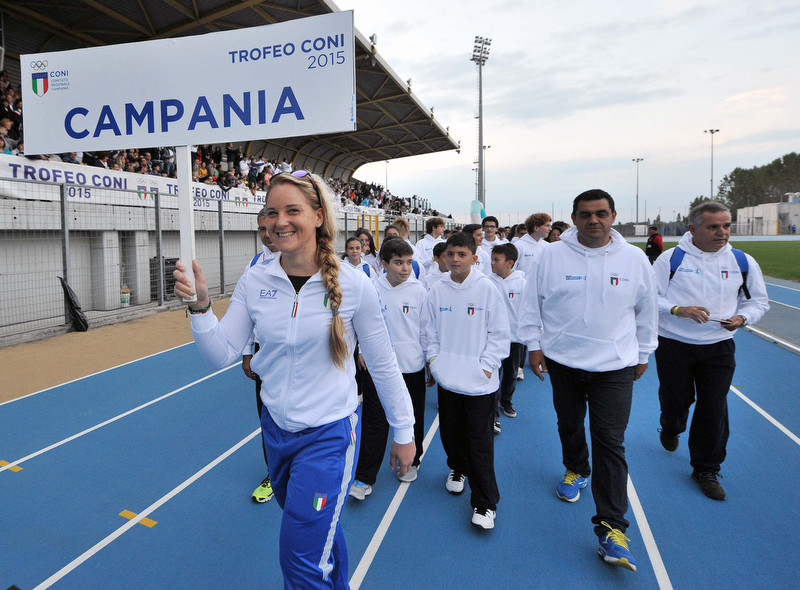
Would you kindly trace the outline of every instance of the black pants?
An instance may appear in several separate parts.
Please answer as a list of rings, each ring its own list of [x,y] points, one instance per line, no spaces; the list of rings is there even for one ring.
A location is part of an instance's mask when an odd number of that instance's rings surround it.
[[[655,355],[659,380],[659,397],[661,408],[661,427],[663,432],[670,435],[678,435],[686,430],[690,406],[696,401],[688,442],[691,464],[698,471],[718,472],[726,456],[726,446],[729,435],[727,397],[735,369],[735,346],[733,338],[706,345],[689,344],[659,336],[659,344]]]
[[[592,519],[597,534],[607,529],[599,524],[603,521],[624,532],[630,524],[624,517],[628,507],[627,496],[628,467],[625,456],[624,437],[631,410],[634,368],[630,367],[615,371],[593,372],[566,367],[547,357],[546,362],[549,371],[553,392],[553,401],[558,419],[558,431],[562,446],[563,463],[566,468],[587,478],[592,472],[589,462],[589,453],[585,433],[585,417],[588,404],[592,454],[593,476],[591,486],[597,513]]]
[[[438,385],[438,395],[441,441],[447,457],[447,463],[450,468],[467,476],[471,492],[470,502],[473,508],[486,508],[495,510],[500,497],[494,470],[494,461],[493,406],[496,406],[494,394],[472,396],[454,393]]]
[[[501,368],[500,387],[495,395],[496,402],[494,408],[494,415],[495,419],[499,418],[500,412],[500,405],[511,402],[517,385],[517,376],[523,344],[511,342],[509,356],[502,361]]]
[[[262,379],[256,374],[255,385],[257,408],[260,424],[261,416],[261,411],[263,406],[263,402],[260,396],[260,392],[262,387]],[[262,445],[262,449],[265,462],[267,466],[267,473],[269,476],[268,463],[266,451],[266,445],[264,437],[263,428],[261,433]],[[257,353],[259,349],[259,344],[254,342],[254,347],[253,354]]]
[[[355,478],[370,485],[375,483],[385,453],[389,431],[389,425],[373,382],[368,372],[363,372],[362,377],[362,387],[363,399],[360,449]],[[415,418],[414,433],[416,450],[413,466],[419,466],[423,450],[425,400],[426,394],[425,369],[414,373],[402,374],[411,398]]]

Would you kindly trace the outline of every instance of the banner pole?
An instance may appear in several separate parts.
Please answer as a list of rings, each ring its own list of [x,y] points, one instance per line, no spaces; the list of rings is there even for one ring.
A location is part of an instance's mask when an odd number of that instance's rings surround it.
[[[185,274],[194,286],[195,282],[192,265],[192,261],[195,257],[194,218],[191,179],[192,166],[189,146],[176,146],[176,169],[178,190],[179,212],[180,246],[180,258],[186,268]],[[183,299],[186,303],[198,300],[196,297]]]

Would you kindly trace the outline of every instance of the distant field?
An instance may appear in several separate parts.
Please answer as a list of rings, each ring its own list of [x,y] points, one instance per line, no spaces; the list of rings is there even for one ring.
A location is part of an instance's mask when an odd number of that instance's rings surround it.
[[[765,275],[788,280],[800,281],[800,241],[737,241],[733,239],[731,244],[749,254],[756,259]],[[674,247],[675,243],[666,241],[665,249]],[[644,249],[645,243],[639,241],[636,245]]]

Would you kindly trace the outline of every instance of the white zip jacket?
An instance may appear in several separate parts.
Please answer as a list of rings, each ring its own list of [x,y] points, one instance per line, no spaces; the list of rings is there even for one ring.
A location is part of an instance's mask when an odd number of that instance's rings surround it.
[[[445,389],[467,395],[483,395],[493,393],[499,388],[498,370],[502,360],[509,356],[510,344],[508,315],[501,294],[488,277],[473,268],[462,284],[454,282],[449,271],[432,287],[428,295],[428,307],[431,319],[428,325],[427,357],[432,375]],[[491,378],[487,378],[483,371],[491,372]]]
[[[522,303],[522,296],[526,285],[526,281],[524,273],[520,271],[513,271],[504,279],[494,273],[489,276],[503,297],[508,315],[510,327],[510,342],[517,343],[521,342],[519,331],[519,314]]]
[[[279,256],[268,263],[254,265],[238,282],[225,315],[219,323],[213,313],[191,315],[192,331],[201,356],[213,370],[224,368],[237,360],[254,326],[258,327],[260,351],[252,357],[251,367],[262,379],[261,397],[275,423],[286,431],[295,432],[333,422],[356,412],[358,402],[353,353],[357,340],[368,366],[397,443],[404,444],[412,441],[414,418],[412,403],[394,355],[376,291],[364,272],[342,263],[337,277],[344,295],[339,313],[343,321],[348,348],[344,370],[337,368],[331,357],[328,344],[332,314],[327,305],[327,295],[319,272],[313,275],[297,293],[282,267]]]
[[[435,238],[430,234],[426,234],[423,238],[418,241],[415,247],[416,254],[415,258],[422,264],[427,271],[431,265],[435,264],[433,260],[433,248],[437,243],[446,241],[441,238]]]
[[[752,299],[747,300],[744,294],[738,292],[742,282],[741,272],[729,243],[714,253],[702,251],[693,244],[691,232],[687,232],[680,239],[679,246],[685,253],[683,260],[670,281],[670,260],[675,248],[671,248],[658,257],[653,266],[656,277],[659,299],[659,335],[690,344],[710,344],[732,338],[735,333],[724,329],[719,322],[711,321],[699,324],[692,320],[671,315],[670,310],[675,306],[703,306],[710,310],[710,318],[718,320],[740,315],[746,318],[749,325],[758,322],[769,309],[768,296],[761,269],[755,259],[746,254],[748,261],[747,286]]]
[[[424,286],[412,276],[404,282],[393,288],[384,274],[375,283],[398,363],[402,373],[415,373],[425,368],[425,351],[427,347],[426,332],[429,316],[427,305],[427,292]]]
[[[244,270],[244,273],[248,272],[251,267],[275,258],[278,254],[277,252],[273,253],[267,246],[262,245],[262,252],[258,260],[255,264],[252,264],[252,260],[248,262]],[[243,355],[253,355],[254,344],[257,339],[257,330],[254,329],[253,333],[246,344],[243,350]]]
[[[612,371],[648,362],[648,357],[657,347],[657,293],[652,268],[642,250],[626,242],[621,235],[612,228],[608,245],[598,248],[588,248],[579,243],[576,228],[572,227],[562,234],[562,239],[542,251],[532,275],[527,275],[520,324],[520,337],[530,350],[541,350],[548,357],[568,367],[597,372]]]

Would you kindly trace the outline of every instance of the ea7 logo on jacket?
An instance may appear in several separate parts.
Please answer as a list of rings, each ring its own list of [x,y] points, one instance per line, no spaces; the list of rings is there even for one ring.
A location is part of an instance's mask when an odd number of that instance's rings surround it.
[[[259,293],[259,298],[269,300],[275,300],[277,295],[277,289],[261,289]]]
[[[440,312],[452,312],[452,306],[448,306],[446,307],[440,306],[439,309]]]
[[[569,274],[565,275],[565,280],[570,281],[581,280],[585,280],[586,278],[585,276],[577,275],[572,275]]]

